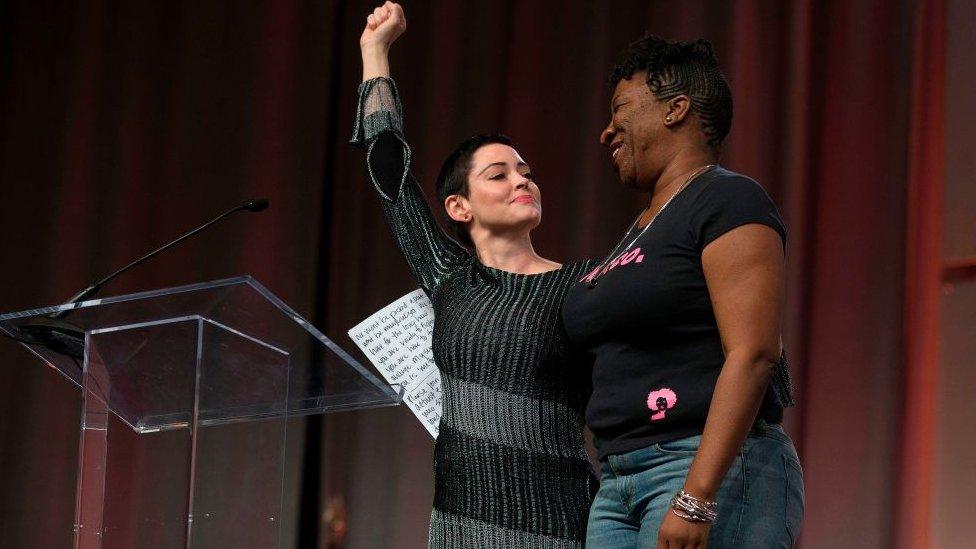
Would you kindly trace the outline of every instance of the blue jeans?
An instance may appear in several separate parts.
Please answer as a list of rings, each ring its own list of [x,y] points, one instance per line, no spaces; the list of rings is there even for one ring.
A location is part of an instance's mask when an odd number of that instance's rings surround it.
[[[801,467],[791,439],[780,426],[759,422],[736,457],[718,493],[718,518],[711,526],[708,549],[732,548],[765,549],[793,547],[803,514],[803,484]],[[658,531],[666,513],[670,511],[670,499],[683,485],[692,460],[700,443],[701,436],[693,436],[607,457],[601,461],[601,484],[590,511],[586,545],[588,549],[656,548]]]

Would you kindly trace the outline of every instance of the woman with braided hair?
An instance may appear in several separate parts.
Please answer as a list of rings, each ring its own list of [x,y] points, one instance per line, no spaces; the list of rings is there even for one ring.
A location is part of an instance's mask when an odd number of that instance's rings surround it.
[[[588,393],[588,363],[569,349],[559,312],[567,288],[594,266],[596,262],[578,261],[562,265],[535,254],[529,234],[541,221],[541,194],[527,164],[504,136],[484,135],[467,140],[447,158],[437,180],[438,195],[466,247],[445,235],[438,227],[418,185],[409,172],[410,150],[404,139],[402,110],[389,67],[388,50],[407,25],[401,6],[388,1],[369,15],[360,40],[364,66],[353,142],[366,148],[369,173],[396,241],[417,281],[430,298],[435,312],[433,355],[441,374],[443,410],[434,452],[435,495],[429,533],[429,547],[452,549],[581,549],[596,481],[583,448],[583,410]]]
[[[738,547],[764,549],[792,546],[802,517],[803,490],[800,466],[792,441],[780,426],[784,406],[793,405],[781,339],[785,270],[785,227],[771,199],[755,181],[718,166],[719,149],[732,121],[732,95],[708,42],[671,42],[648,36],[630,45],[614,70],[610,122],[599,136],[622,183],[649,196],[649,205],[603,262],[570,289],[562,312],[570,341],[594,354],[593,393],[585,417],[594,435],[601,465],[601,485],[590,512],[586,546],[593,549]]]

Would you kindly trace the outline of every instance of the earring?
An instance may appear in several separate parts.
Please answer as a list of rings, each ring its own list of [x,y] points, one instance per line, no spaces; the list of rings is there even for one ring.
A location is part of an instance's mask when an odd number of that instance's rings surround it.
[[[673,119],[671,115],[667,115],[665,120],[667,124],[668,123],[670,123],[674,120]]]

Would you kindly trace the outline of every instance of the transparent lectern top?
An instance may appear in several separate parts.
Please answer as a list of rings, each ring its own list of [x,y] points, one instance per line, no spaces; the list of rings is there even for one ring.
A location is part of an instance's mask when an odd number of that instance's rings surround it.
[[[83,331],[87,355],[82,359],[53,351],[41,345],[25,343],[25,347],[80,388],[85,385],[84,368],[99,368],[102,375],[114,378],[109,408],[139,432],[178,426],[175,418],[185,415],[183,409],[168,410],[157,402],[170,378],[156,373],[168,361],[185,363],[187,344],[193,345],[200,336],[196,361],[232,362],[221,366],[220,381],[230,387],[244,378],[251,384],[259,383],[262,375],[277,387],[273,390],[236,391],[233,397],[234,405],[198,410],[201,421],[223,422],[393,405],[400,403],[402,388],[385,384],[249,275],[234,278],[0,315],[0,329],[21,341],[32,340],[31,327],[57,316],[58,321]],[[93,356],[96,341],[100,341],[98,357]],[[174,332],[173,326],[191,327]]]

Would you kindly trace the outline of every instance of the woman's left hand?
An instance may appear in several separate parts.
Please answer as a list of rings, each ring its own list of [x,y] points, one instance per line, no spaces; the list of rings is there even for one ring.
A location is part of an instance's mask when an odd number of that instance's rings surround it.
[[[692,522],[682,519],[674,514],[669,507],[658,533],[657,549],[705,549],[710,530],[711,524],[706,522]]]

